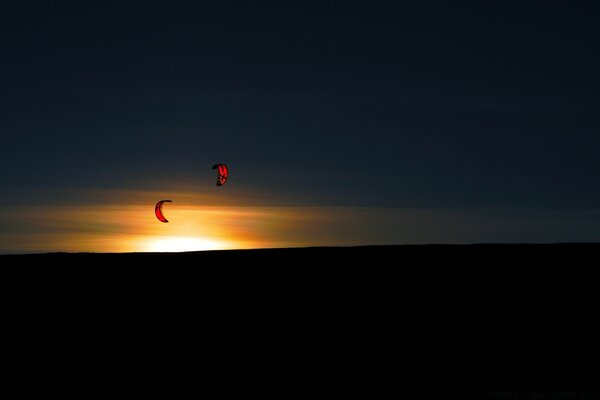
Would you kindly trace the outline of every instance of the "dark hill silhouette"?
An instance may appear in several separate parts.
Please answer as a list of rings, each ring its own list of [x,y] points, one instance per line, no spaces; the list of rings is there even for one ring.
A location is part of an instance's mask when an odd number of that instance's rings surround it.
[[[438,244],[422,245],[331,247],[283,248],[266,249],[198,251],[175,253],[66,253],[60,252],[39,254],[1,255],[3,262],[31,261],[42,262],[92,262],[96,260],[102,261],[134,263],[187,263],[197,261],[219,261],[278,262],[285,261],[291,263],[297,260],[318,262],[323,261],[363,261],[367,259],[385,261],[381,258],[391,257],[386,263],[402,262],[405,257],[422,257],[426,260],[438,257],[448,257],[453,261],[486,261],[490,263],[499,260],[518,260],[522,257],[530,258],[555,259],[555,257],[577,257],[587,254],[595,254],[600,248],[600,243],[560,243],[556,244],[493,244],[447,245]]]
[[[92,361],[106,359],[111,370],[151,377],[156,383],[141,385],[171,395],[181,380],[195,383],[199,375],[223,388],[237,387],[244,391],[297,391],[312,395],[327,385],[327,393],[349,392],[384,398],[390,387],[407,399],[489,398],[486,385],[504,391],[564,382],[570,374],[585,382],[596,378],[596,372],[578,361],[595,342],[597,277],[593,269],[600,244],[485,244],[477,245],[374,246],[193,252],[185,253],[72,254],[62,253],[0,256],[5,332],[18,355],[15,359],[30,363],[23,352],[48,361],[45,370],[53,370],[53,360],[64,358],[65,351]],[[82,368],[80,379],[84,379],[88,370]],[[134,363],[122,362],[125,355]]]

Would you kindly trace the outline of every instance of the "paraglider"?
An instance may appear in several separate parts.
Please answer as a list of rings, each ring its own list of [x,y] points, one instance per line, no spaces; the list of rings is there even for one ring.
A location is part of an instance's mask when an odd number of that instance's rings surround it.
[[[218,173],[216,185],[219,186],[223,186],[226,182],[228,178],[228,167],[224,164],[214,164],[212,168],[214,170],[216,169]],[[165,217],[162,212],[163,203],[172,202],[171,200],[162,200],[157,202],[155,208],[155,212],[156,218],[160,221],[164,223],[168,223],[169,222]]]
[[[226,165],[224,164],[216,164],[212,166],[213,171],[214,169],[218,169],[218,174],[216,186],[223,186],[227,180],[228,178],[228,169]]]
[[[173,202],[170,200],[162,200],[158,202],[155,207],[155,214],[158,219],[162,222],[166,223],[169,222],[164,216],[162,212],[163,203],[168,202]]]

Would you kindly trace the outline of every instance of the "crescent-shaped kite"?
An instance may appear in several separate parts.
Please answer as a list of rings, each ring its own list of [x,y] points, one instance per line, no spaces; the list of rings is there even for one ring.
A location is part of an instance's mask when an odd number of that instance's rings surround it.
[[[173,202],[170,200],[162,200],[158,202],[155,207],[155,214],[158,219],[162,222],[164,223],[168,223],[169,222],[164,216],[162,213],[162,209],[163,203],[168,202]]]
[[[228,178],[228,169],[226,165],[224,164],[217,164],[213,165],[212,169],[218,169],[218,174],[216,186],[223,186],[227,180]]]

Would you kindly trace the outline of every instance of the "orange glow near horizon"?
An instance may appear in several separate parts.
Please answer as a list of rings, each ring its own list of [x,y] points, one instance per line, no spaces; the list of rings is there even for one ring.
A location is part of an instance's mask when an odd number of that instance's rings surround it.
[[[247,199],[248,205],[240,205],[241,195],[236,200],[237,204],[222,206],[214,198],[186,193],[167,193],[160,196],[151,192],[106,192],[92,199],[83,197],[80,204],[36,205],[13,208],[6,207],[0,210],[0,219],[8,226],[12,226],[11,231],[0,235],[0,253],[13,252],[25,253],[42,252],[170,252],[215,250],[364,244],[366,236],[379,231],[381,222],[390,219],[386,216],[372,218],[379,211],[339,207],[262,206],[255,200]],[[168,223],[159,222],[154,211],[157,198],[169,198],[174,201],[162,209]]]
[[[10,214],[2,216],[4,220],[12,220],[15,226],[21,225],[21,229],[9,236],[0,236],[0,251],[38,252],[172,252],[277,247],[295,245],[293,241],[280,240],[281,231],[289,220],[288,212],[283,209],[264,207],[223,207],[182,204],[174,200],[162,210],[169,222],[164,224],[156,218],[152,201],[145,205],[136,204],[130,205],[99,204],[95,205],[33,206],[10,210]]]
[[[61,196],[62,204],[35,204],[14,206],[8,201],[0,210],[0,254],[58,252],[167,252],[319,246],[343,246],[401,244],[498,242],[499,238],[539,238],[539,242],[558,242],[570,237],[568,232],[579,232],[584,226],[587,232],[594,232],[598,217],[596,211],[554,211],[533,213],[529,210],[477,210],[356,207],[328,206],[280,206],[286,202],[264,193],[236,193],[220,190],[216,193],[200,194],[174,190],[161,192],[112,190],[94,190],[85,192],[69,192]],[[168,223],[159,222],[153,210],[157,201],[166,198],[174,200],[163,209]],[[540,226],[561,226],[565,234],[541,235]]]
[[[149,239],[145,248],[145,251],[150,252],[178,252],[195,251],[218,250],[227,249],[227,243],[209,239],[190,237],[168,237],[166,238],[161,238]]]

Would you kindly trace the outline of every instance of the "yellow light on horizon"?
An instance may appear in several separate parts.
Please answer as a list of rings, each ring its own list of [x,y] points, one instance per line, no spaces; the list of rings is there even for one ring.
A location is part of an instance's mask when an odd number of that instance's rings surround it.
[[[153,252],[178,252],[195,251],[218,250],[232,248],[225,242],[211,239],[191,237],[162,237],[158,238],[149,239],[143,247],[142,251]]]
[[[9,225],[17,227],[16,233],[0,233],[0,252],[94,252],[104,253],[123,252],[175,252],[299,246],[322,244],[321,234],[328,231],[321,228],[329,212],[313,208],[291,207],[232,206],[216,206],[211,203],[203,205],[191,204],[193,198],[188,197],[188,203],[170,203],[167,216],[169,223],[160,222],[154,215],[154,199],[159,197],[155,194],[143,194],[133,195],[121,204],[80,204],[21,207],[10,211],[0,210],[0,218]]]

